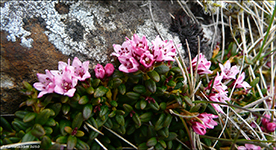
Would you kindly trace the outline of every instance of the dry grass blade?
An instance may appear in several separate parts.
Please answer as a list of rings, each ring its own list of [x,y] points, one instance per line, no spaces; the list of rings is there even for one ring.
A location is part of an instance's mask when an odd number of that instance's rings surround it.
[[[96,138],[94,140],[105,150],[109,150]]]
[[[90,124],[86,122],[85,122],[87,126],[96,132],[102,135],[105,135],[103,133],[94,127]]]
[[[121,136],[115,132],[108,128],[104,126],[103,127],[119,138],[131,146],[135,149],[138,149],[136,146],[127,140],[125,139]]]

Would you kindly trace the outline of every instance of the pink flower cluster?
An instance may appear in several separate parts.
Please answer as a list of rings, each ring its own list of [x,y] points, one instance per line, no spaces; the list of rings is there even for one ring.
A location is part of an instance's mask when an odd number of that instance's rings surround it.
[[[137,71],[143,68],[147,69],[153,67],[153,65],[157,62],[170,61],[174,61],[174,57],[176,56],[176,50],[171,40],[168,42],[167,40],[163,41],[161,39],[158,35],[155,40],[152,41],[152,46],[150,47],[149,48],[148,43],[146,37],[139,38],[138,35],[134,34],[131,40],[127,38],[126,37],[127,40],[121,45],[115,44],[113,45],[115,52],[111,54],[118,57],[118,58],[121,64],[119,67],[119,70],[126,73],[132,73]]]
[[[102,65],[98,64],[96,65],[95,70],[94,68],[96,78],[101,79],[103,79],[105,77],[110,77],[113,73],[115,69],[113,65],[114,64],[109,63],[105,65],[107,66],[103,67]]]
[[[261,121],[262,123],[262,128],[261,126],[262,131],[269,133],[274,132],[276,128],[276,124],[275,121],[276,123],[276,119],[274,119],[275,122],[270,122],[270,120],[271,116],[267,114],[265,114]]]
[[[194,70],[196,69],[197,61],[198,58],[198,67],[197,71],[199,75],[204,74],[209,74],[214,73],[210,70],[209,70],[211,66],[211,61],[208,61],[202,53],[200,53],[200,54],[193,58],[192,63],[193,70]]]
[[[37,75],[39,82],[34,83],[34,85],[33,85],[37,90],[42,91],[38,94],[38,98],[39,98],[48,93],[52,93],[54,92],[62,95],[66,95],[72,98],[76,90],[75,86],[77,85],[78,80],[83,81],[91,77],[90,73],[88,72],[89,66],[89,61],[86,61],[82,63],[77,57],[75,57],[72,63],[72,65],[70,65],[70,59],[68,59],[68,63],[67,63],[60,61],[59,62],[58,66],[58,70],[45,70],[46,74],[37,73]]]
[[[203,123],[203,124],[195,120],[194,120],[191,121],[193,131],[200,135],[204,135],[206,134],[206,130],[207,128],[209,129],[213,129],[218,123],[212,119],[214,118],[218,118],[218,116],[213,114],[209,114],[205,112],[203,113],[201,113],[198,117]]]
[[[226,103],[226,101],[230,101],[230,98],[228,98],[228,93],[227,89],[230,87],[234,86],[234,84],[236,84],[236,88],[244,88],[246,91],[246,88],[250,88],[251,87],[245,80],[244,82],[245,75],[244,71],[236,80],[236,76],[239,72],[239,70],[237,66],[236,65],[231,67],[230,60],[226,61],[225,65],[219,64],[221,70],[221,74],[217,73],[216,77],[210,82],[209,83],[207,89],[211,90],[211,92],[209,95],[209,99],[214,102],[217,102]],[[219,104],[216,104],[212,103],[211,105],[219,112],[223,112],[223,111]],[[225,85],[228,83],[233,79],[234,81],[231,85],[227,86]],[[224,107],[227,105],[221,105]],[[210,89],[211,87],[212,85],[212,89]]]
[[[240,146],[236,149],[241,150],[261,150],[261,147],[259,146],[257,146],[253,144],[245,144],[245,146]]]

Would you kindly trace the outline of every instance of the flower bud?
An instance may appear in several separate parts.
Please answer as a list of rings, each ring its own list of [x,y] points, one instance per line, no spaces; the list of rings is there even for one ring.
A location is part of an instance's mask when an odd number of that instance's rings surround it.
[[[105,71],[102,65],[98,64],[97,64],[94,70],[95,72],[95,74],[96,78],[103,79],[105,75]]]
[[[108,77],[112,75],[115,69],[113,65],[114,64],[109,63],[105,65],[107,66],[104,67],[105,71],[105,75]]]

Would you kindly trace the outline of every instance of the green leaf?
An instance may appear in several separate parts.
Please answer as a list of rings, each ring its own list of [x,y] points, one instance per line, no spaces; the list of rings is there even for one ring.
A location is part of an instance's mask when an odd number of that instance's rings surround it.
[[[81,112],[79,112],[74,118],[72,122],[72,128],[76,128],[77,126],[78,130],[80,128],[82,124],[84,119],[83,120],[83,116]]]
[[[31,131],[30,131],[26,133],[23,137],[21,142],[24,142],[33,141],[37,138],[36,137],[32,135]]]
[[[113,128],[113,124],[111,119],[109,118],[108,118],[104,125],[108,128],[111,128],[109,129]]]
[[[138,125],[140,128],[141,124],[141,121],[137,113],[134,113],[132,117],[132,118],[136,125]]]
[[[28,99],[26,102],[27,107],[28,106],[32,106],[35,102],[36,103],[37,100],[35,99]]]
[[[126,112],[130,112],[134,109],[133,108],[131,105],[127,104],[123,104],[123,107]]]
[[[67,115],[70,110],[70,106],[68,104],[64,104],[62,107],[62,111],[64,115]]]
[[[23,118],[23,122],[29,122],[33,120],[36,116],[36,113],[31,112],[29,113]],[[2,123],[2,122],[1,121],[1,123]]]
[[[64,129],[66,126],[71,126],[71,122],[68,120],[61,120],[60,123],[60,129],[61,135],[66,135],[67,134]]]
[[[161,108],[160,107],[156,101],[155,102],[155,103],[152,102],[148,104],[151,108],[157,111]]]
[[[165,102],[161,102],[160,105],[161,110],[166,110],[167,104]]]
[[[142,94],[146,92],[146,88],[142,85],[136,85],[133,89],[133,91],[138,93]]]
[[[165,147],[166,149],[167,145],[166,142],[163,140],[158,140],[158,141],[164,149]]]
[[[24,88],[25,88],[30,91],[32,91],[32,87],[33,89],[32,85],[30,85],[27,81],[23,81],[23,84]]]
[[[55,112],[53,113],[55,113],[53,117],[56,117],[59,113],[61,109],[62,105],[61,103],[55,103],[49,106],[49,108]]]
[[[167,72],[171,69],[167,66],[165,65],[161,65],[159,66],[154,69],[157,73],[162,74],[168,73]]]
[[[127,92],[126,95],[127,97],[133,100],[137,100],[140,99],[140,94],[135,92]]]
[[[158,143],[153,147],[157,150],[164,150],[163,146],[159,143]]]
[[[63,96],[62,98],[61,96],[61,101],[62,103],[66,103],[69,99],[69,97],[67,96]]]
[[[53,130],[51,127],[46,127],[48,126],[44,127],[45,133],[47,135],[48,135],[52,134]]]
[[[123,116],[124,115],[116,115],[115,118],[118,124],[121,124],[119,125],[124,126],[125,124],[125,120]]]
[[[167,115],[164,121],[163,126],[164,127],[168,127],[170,124],[173,118],[171,114],[167,114]]]
[[[43,127],[39,124],[35,124],[32,130],[31,131],[32,135],[33,135],[38,138],[44,135],[45,135],[46,132],[45,131]]]
[[[258,84],[259,80],[260,80],[259,77],[256,77],[251,83],[250,81],[250,86],[253,87],[257,86],[255,85]]]
[[[89,145],[85,142],[81,141],[83,140],[77,139],[77,141],[76,148],[80,150],[90,150],[90,149]]]
[[[171,67],[173,68],[169,69],[175,73],[181,73],[181,69],[178,67]]]
[[[25,116],[26,115],[30,112],[28,111],[22,111],[20,110],[15,112],[15,116],[21,119],[23,119]]]
[[[77,132],[75,136],[78,137],[83,137],[85,133],[83,131],[79,130],[77,130]]]
[[[92,130],[90,132],[89,138],[90,140],[94,140],[94,138],[96,138],[99,134],[99,133]]]
[[[39,148],[44,149],[48,149],[52,146],[52,142],[50,138],[47,136],[43,136],[41,140],[41,144],[40,145],[41,147]]]
[[[73,130],[70,126],[66,126],[64,129],[66,133],[70,134],[74,131]]]
[[[124,82],[119,78],[113,78],[113,87],[111,88],[116,88]]]
[[[141,117],[139,117],[141,121],[142,122],[146,122],[150,121],[152,116],[152,112],[146,112],[143,114],[139,116]]]
[[[86,121],[89,117],[90,118],[91,115],[93,110],[93,106],[90,104],[86,104],[83,109],[83,117]]]
[[[155,146],[157,144],[157,140],[156,137],[154,137],[150,138],[147,142],[146,145],[149,147]]]
[[[118,105],[118,103],[116,101],[112,100],[111,102],[110,100],[110,105],[114,107],[117,107]]]
[[[12,132],[12,128],[10,124],[4,117],[0,116],[0,119],[1,125],[3,128],[4,129],[10,132]]]
[[[160,114],[159,118],[155,124],[155,129],[156,131],[160,130],[163,126],[163,123],[165,119],[166,115],[163,113],[161,114]]]
[[[108,91],[108,88],[107,88],[103,86],[98,86],[100,87],[96,88],[94,95],[95,98],[101,97],[105,95]]]
[[[109,111],[108,107],[105,105],[103,106],[102,106],[100,111],[99,114],[100,117],[105,116]]]
[[[90,95],[94,94],[94,90],[95,91],[93,87],[88,87],[86,90],[86,92]]]
[[[40,124],[43,125],[47,122],[50,116],[54,116],[55,114],[53,110],[47,108],[43,110],[37,115],[37,116],[35,120],[35,122]]]
[[[79,99],[78,103],[82,105],[87,103],[89,100],[87,96],[85,95],[83,96]]]
[[[66,144],[67,142],[68,136],[61,136],[57,138],[56,141],[58,143],[62,144]]]
[[[73,150],[77,143],[77,138],[74,136],[70,135],[67,140],[67,150]]]
[[[148,147],[146,143],[146,142],[139,144],[138,147],[139,150],[143,150],[148,149]]]
[[[119,93],[123,95],[126,93],[126,88],[125,84],[120,84],[118,87]]]
[[[114,110],[107,116],[111,118],[115,116],[116,114],[116,110]]]
[[[101,80],[96,78],[97,79],[93,79],[92,81],[92,84],[93,88],[99,87],[97,86],[100,84]]]
[[[177,134],[174,132],[170,132],[168,138],[163,139],[166,141],[171,141],[177,138]]]
[[[158,73],[154,70],[151,71],[147,73],[148,75],[153,81],[158,82],[160,81],[160,77]]]
[[[146,87],[150,92],[155,93],[156,91],[156,84],[153,80],[149,79],[145,81],[145,85]]]
[[[176,86],[176,82],[172,80],[171,80],[166,84],[171,87],[175,87]]]
[[[142,110],[146,108],[147,104],[147,102],[146,101],[142,99],[140,102],[140,107]]]
[[[158,132],[159,135],[164,137],[167,138],[168,138],[169,134],[169,128],[167,127],[165,127],[160,130]]]

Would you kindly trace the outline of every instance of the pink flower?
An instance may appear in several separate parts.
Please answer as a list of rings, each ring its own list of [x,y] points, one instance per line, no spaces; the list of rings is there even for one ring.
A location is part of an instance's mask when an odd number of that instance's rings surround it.
[[[129,39],[122,44],[123,45],[113,44],[113,45],[115,52],[115,54],[113,51],[112,55],[115,56],[120,57],[118,56],[124,55],[131,56],[132,54],[132,48],[133,50],[131,43]]]
[[[274,132],[276,128],[276,123],[272,122],[268,122],[265,127],[266,127],[266,131],[269,132],[267,133]]]
[[[66,66],[70,66],[70,59],[68,59],[68,63],[62,62],[64,61],[59,61],[58,64],[58,70],[52,70],[50,71],[54,76],[59,75],[61,75],[62,74],[64,69],[65,69]]]
[[[205,135],[206,133],[206,126],[200,123],[200,122],[195,121],[193,122],[192,123],[192,128],[194,131],[196,133],[200,135]]]
[[[135,72],[139,70],[139,64],[134,57],[120,56],[118,58],[121,64],[119,67],[119,70],[126,73],[131,73]]]
[[[94,70],[95,72],[95,74],[96,78],[101,79],[103,79],[105,75],[105,71],[102,65],[98,64],[97,64]]]
[[[241,150],[261,150],[261,148],[262,147],[251,144],[245,144],[245,146],[240,146],[236,149]]]
[[[170,42],[164,41],[163,42],[159,36],[157,36],[153,42],[152,40],[153,47],[152,45],[153,56],[154,54],[154,59],[157,59],[155,60],[159,62],[166,61],[174,61],[174,57],[176,56],[176,50],[173,44],[173,41],[168,41]]]
[[[214,85],[212,86],[214,87],[212,87],[215,91],[220,93],[220,92],[224,93],[227,88],[228,87],[221,82],[222,78],[222,75],[221,77],[217,71],[217,75],[214,79],[214,80],[213,84],[212,82],[213,81],[209,82],[207,89],[210,89],[212,84]]]
[[[251,87],[245,80],[244,82],[245,75],[244,71],[238,78],[235,82],[236,82],[236,87],[239,88],[244,88],[246,91],[246,88],[250,88]]]
[[[109,63],[107,64],[106,65],[104,68],[106,77],[107,76],[108,77],[112,75],[115,69],[113,65],[114,64]]]
[[[207,61],[207,60],[203,54],[201,53],[198,55],[194,58],[193,58],[192,62],[192,66],[194,70],[196,69],[197,59],[199,56],[198,67],[198,74],[211,74],[212,72],[212,71],[208,69],[211,67],[211,61]]]
[[[213,114],[209,114],[205,112],[203,113],[202,113],[197,117],[200,119],[204,122],[204,124],[207,128],[211,129],[215,128],[213,127],[219,124],[217,122],[212,119],[214,118],[218,118],[218,116]]]
[[[221,73],[221,77],[222,75],[223,79],[236,79],[236,75],[238,74],[239,70],[237,66],[236,65],[231,67],[231,64],[229,60],[228,59],[224,65],[220,64],[219,65],[220,68],[222,72]]]
[[[153,58],[153,55],[148,51],[146,51],[146,52],[142,54],[140,59],[140,63],[147,68],[151,67],[155,61]]]
[[[90,73],[88,72],[89,66],[89,61],[85,61],[83,64],[77,57],[75,57],[72,63],[72,65],[74,68],[74,74],[77,79],[81,81],[87,80],[86,79],[91,77]]]
[[[46,74],[37,73],[37,75],[39,82],[34,83],[33,85],[37,90],[41,91],[37,97],[39,98],[48,93],[52,93],[54,92],[55,84],[53,83],[53,79],[54,77],[50,71],[49,70],[45,70]]]
[[[59,75],[55,76],[54,81],[56,85],[54,91],[59,94],[64,95],[66,95],[70,97],[74,97],[73,96],[76,90],[75,87],[77,85],[78,79],[74,76],[74,72],[70,69],[68,68],[72,66],[66,66],[64,70],[63,71],[62,75]]]
[[[269,121],[270,123],[270,117],[271,119],[270,115],[266,114],[265,114],[262,119],[262,121],[261,119],[262,125],[266,125]]]
[[[144,36],[141,38],[139,38],[137,34],[134,34],[132,38],[131,43],[133,49],[133,53],[132,53],[134,57],[138,57],[139,58],[144,52],[148,51],[149,46],[148,48],[146,37]]]

